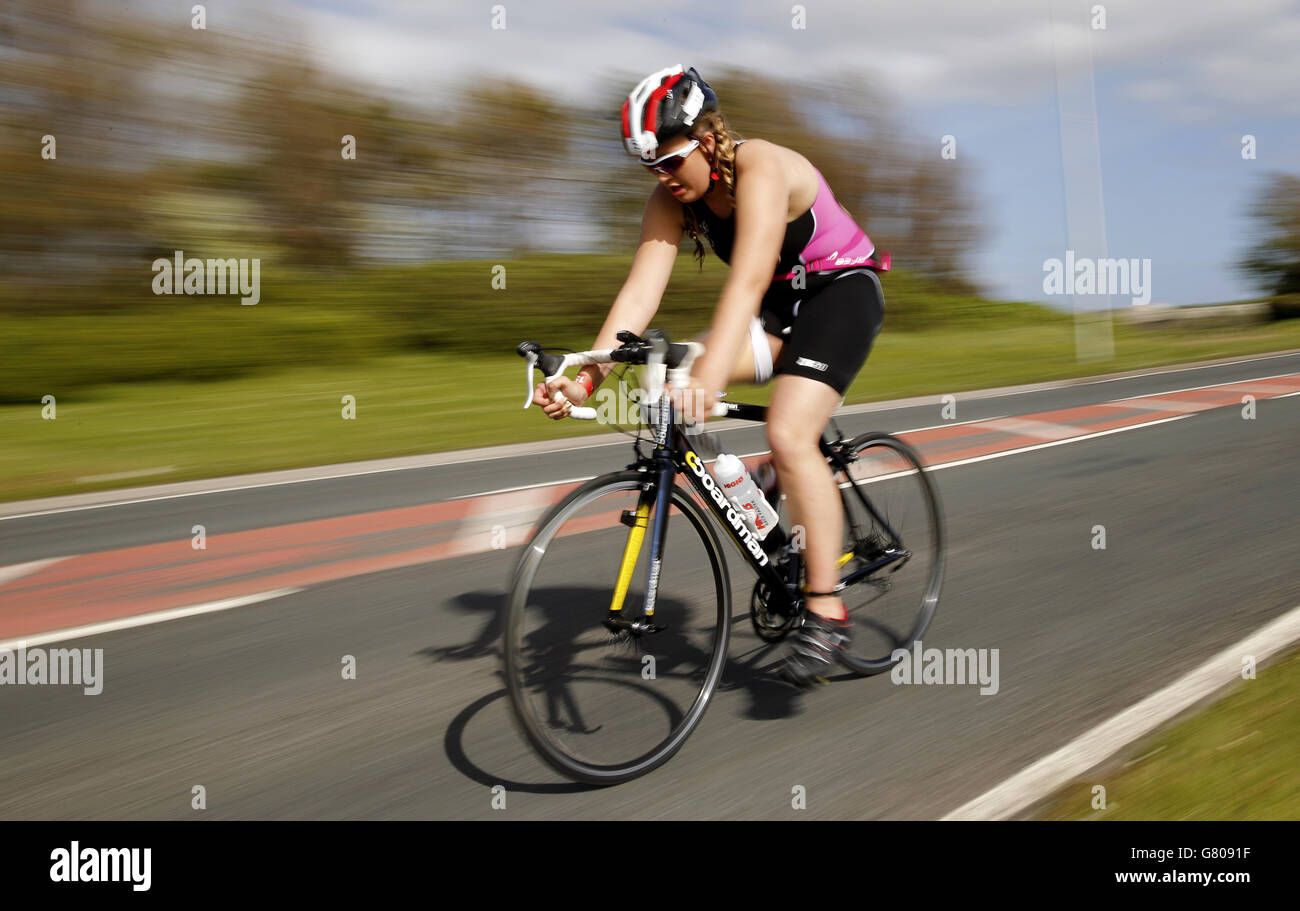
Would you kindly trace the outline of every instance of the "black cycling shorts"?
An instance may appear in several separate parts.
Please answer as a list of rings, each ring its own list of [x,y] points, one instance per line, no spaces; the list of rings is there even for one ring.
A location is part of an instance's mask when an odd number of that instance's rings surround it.
[[[804,376],[827,383],[842,396],[865,362],[883,322],[884,306],[883,291],[874,270],[864,269],[843,270],[838,274],[813,273],[806,290],[793,292],[797,299],[787,302],[770,293],[765,299],[760,318],[765,331],[782,339],[784,344],[772,373]]]

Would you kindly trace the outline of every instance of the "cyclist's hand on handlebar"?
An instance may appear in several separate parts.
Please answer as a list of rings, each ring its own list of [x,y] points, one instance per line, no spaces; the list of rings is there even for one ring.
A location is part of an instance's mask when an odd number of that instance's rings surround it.
[[[558,377],[545,384],[539,383],[534,390],[533,403],[543,406],[543,411],[547,417],[557,420],[563,419],[568,414],[570,407],[583,405],[588,397],[585,387],[566,377]],[[562,405],[555,400],[554,391],[558,389],[568,401]]]
[[[702,423],[710,417],[713,406],[718,401],[718,395],[725,385],[725,379],[715,375],[703,358],[697,364],[687,384],[680,387],[671,387],[669,391],[671,397],[683,418],[693,424]]]

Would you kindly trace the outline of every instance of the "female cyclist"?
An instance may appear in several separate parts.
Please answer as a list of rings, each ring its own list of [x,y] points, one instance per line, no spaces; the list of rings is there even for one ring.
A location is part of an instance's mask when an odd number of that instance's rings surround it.
[[[668,283],[683,232],[693,239],[702,264],[701,234],[730,269],[708,334],[707,352],[696,362],[689,387],[676,396],[686,420],[704,421],[702,410],[732,381],[765,382],[776,374],[766,428],[775,467],[790,508],[792,523],[805,526],[807,616],[780,671],[783,678],[803,688],[822,681],[851,636],[851,623],[838,591],[843,509],[831,471],[818,447],[822,432],[866,358],[883,320],[883,292],[874,270],[889,267],[873,258],[874,244],[835,199],[820,172],[799,152],[759,139],[743,140],[728,129],[713,91],[696,71],[679,65],[650,75],[631,92],[622,109],[623,143],[659,180],[644,210],[639,244],[631,270],[591,348],[617,348],[616,332],[625,329],[640,335],[653,319]],[[582,405],[613,368],[613,364],[584,366],[575,381],[561,376],[535,390],[534,399],[553,420],[563,418],[571,405]],[[569,403],[556,403],[551,394],[558,387]]]

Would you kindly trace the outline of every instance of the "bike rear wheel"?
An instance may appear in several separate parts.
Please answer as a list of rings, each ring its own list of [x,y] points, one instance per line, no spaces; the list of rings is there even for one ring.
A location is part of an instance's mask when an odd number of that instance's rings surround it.
[[[937,608],[943,580],[945,553],[941,506],[935,486],[916,452],[904,442],[885,433],[867,432],[846,443],[850,477],[838,470],[834,477],[840,487],[845,510],[842,579],[874,563],[887,563],[841,592],[854,625],[852,645],[842,657],[843,665],[865,677],[886,671],[898,664],[897,650],[909,651],[929,627]]]
[[[544,517],[521,554],[504,610],[504,664],[513,713],[528,741],[552,768],[572,780],[599,785],[616,784],[651,772],[677,752],[703,716],[725,666],[730,627],[730,585],[721,543],[703,511],[678,485],[671,492],[658,593],[650,623],[664,629],[644,633],[614,632],[604,626],[622,574],[626,585],[620,616],[627,621],[643,615],[657,482],[644,471],[624,471],[597,478],[573,491]]]

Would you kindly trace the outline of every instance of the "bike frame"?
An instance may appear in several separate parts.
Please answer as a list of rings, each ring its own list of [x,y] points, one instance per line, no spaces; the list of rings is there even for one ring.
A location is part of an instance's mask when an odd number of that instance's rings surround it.
[[[650,565],[646,589],[644,616],[653,616],[667,525],[667,506],[676,475],[682,474],[707,506],[756,575],[767,584],[769,592],[781,593],[774,605],[789,612],[797,608],[790,589],[797,581],[798,563],[789,564],[794,579],[784,579],[774,558],[789,548],[789,540],[779,524],[760,542],[743,517],[727,500],[679,424],[674,421],[675,408],[665,395],[659,408],[650,410],[656,416],[656,446],[650,455],[637,463],[655,482],[644,487],[635,516],[636,520],[627,542],[611,611],[619,612],[638,557],[648,513],[652,515]],[[894,549],[843,577],[840,584],[848,586],[909,555],[904,550]],[[766,422],[768,407],[732,402],[723,404],[729,416],[743,421]],[[824,433],[819,441],[821,451],[833,467],[851,479],[849,462],[835,441],[829,444]],[[897,533],[877,511],[858,484],[848,484],[868,513],[886,530],[895,546],[899,543]],[[840,557],[841,567],[854,557],[854,550]]]
[[[670,346],[661,333],[648,341],[652,349],[646,361],[646,406],[654,434],[655,449],[628,467],[642,469],[653,482],[644,483],[636,511],[623,514],[623,521],[630,529],[609,609],[612,624],[622,627],[632,625],[621,619],[625,599],[648,527],[652,544],[642,622],[653,616],[666,534],[668,508],[676,475],[683,475],[730,537],[733,544],[773,595],[771,606],[788,615],[803,605],[797,586],[799,565],[797,551],[791,551],[784,531],[777,525],[761,542],[721,491],[679,423],[666,385],[682,386],[689,377],[691,364],[704,348],[697,342],[686,343],[689,352],[674,369],[666,369],[664,359]],[[864,508],[889,535],[891,544],[880,556],[840,579],[843,587],[854,584],[885,567],[909,556],[891,525],[880,515],[858,484],[848,484]],[[554,358],[547,382],[571,366],[614,362],[613,349],[576,353]],[[767,421],[768,407],[734,402],[717,402],[710,414],[761,423]],[[851,480],[850,465],[839,440],[828,443],[824,432],[818,445],[830,464]],[[532,395],[532,370],[542,357],[535,342],[519,348],[526,358],[527,382],[524,409],[530,406]],[[597,416],[593,408],[572,408],[570,417],[591,420]],[[841,556],[840,567],[848,563],[856,554],[856,548]],[[787,551],[790,560],[778,565],[772,558]],[[778,568],[787,568],[791,579],[784,579]],[[556,401],[563,402],[563,394],[556,393]]]

